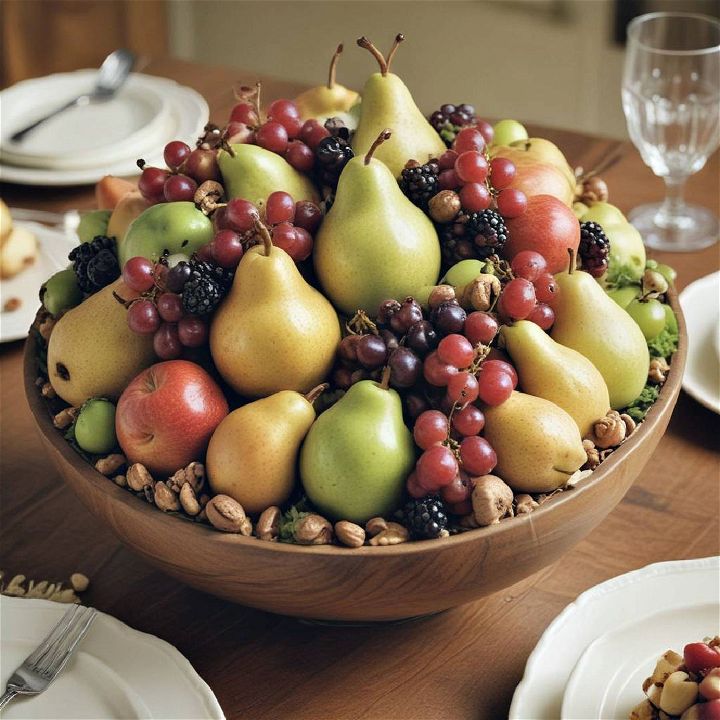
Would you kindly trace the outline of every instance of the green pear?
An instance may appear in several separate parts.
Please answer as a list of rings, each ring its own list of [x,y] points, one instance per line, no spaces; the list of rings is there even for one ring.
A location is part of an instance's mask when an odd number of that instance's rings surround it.
[[[638,230],[628,222],[621,224],[613,224],[602,227],[610,243],[608,262],[608,270],[605,277],[612,279],[622,279],[623,284],[639,282],[645,270],[646,253],[642,238]]]
[[[302,442],[315,419],[314,400],[326,386],[318,386],[306,397],[294,391],[285,390],[242,406],[225,417],[213,433],[207,450],[206,465],[210,485],[214,493],[227,495],[238,501],[248,513],[259,513],[271,506],[285,504],[296,485],[298,456]],[[248,437],[248,428],[252,428],[252,437]]]
[[[526,493],[549,492],[565,485],[570,477],[585,463],[587,458],[577,424],[567,412],[549,400],[520,392],[514,390],[509,399],[497,406],[483,406],[486,422],[483,434],[497,454],[498,462],[493,472],[502,478],[514,491]]]
[[[293,168],[282,156],[255,145],[243,143],[231,145],[233,155],[223,149],[218,152],[218,162],[228,199],[242,198],[259,205],[265,203],[269,195],[276,191],[286,191],[295,201],[308,200],[317,202],[319,197],[316,189],[310,179]]]
[[[401,399],[395,391],[373,381],[365,380],[354,384],[341,399],[319,417],[312,426],[303,444],[300,456],[300,474],[302,483],[308,497],[320,511],[335,519],[342,519],[363,523],[373,516],[387,516],[401,504],[406,479],[415,464],[415,453],[412,435],[403,422]]]
[[[115,298],[115,293],[122,298],[128,299],[137,296],[119,279],[87,298],[78,306],[66,312],[54,326],[48,345],[47,365],[49,381],[58,396],[73,406],[80,406],[87,400],[94,397],[117,399],[133,378],[141,371],[156,361],[152,336],[135,334],[127,325],[127,309]]]
[[[327,119],[333,117],[340,117],[344,120],[350,116],[349,112],[359,99],[359,94],[336,82],[336,71],[338,59],[343,50],[343,45],[339,44],[331,60],[327,84],[313,87],[303,92],[295,98],[295,103],[303,120],[315,118],[322,124]]]
[[[608,388],[601,374],[591,362],[577,351],[557,343],[536,324],[522,319],[510,326],[501,326],[500,333],[505,343],[505,350],[511,357],[518,374],[520,388],[525,393],[551,401],[568,413],[576,423],[583,437],[591,431],[593,423],[606,415],[610,407]]]
[[[112,210],[105,209],[103,210],[97,210],[86,212],[81,215],[77,229],[77,234],[81,243],[91,241],[97,236],[104,235],[108,235],[108,225]]]
[[[242,258],[235,273],[232,289],[213,317],[210,332],[210,346],[212,357],[222,377],[241,395],[252,397],[266,396],[285,389],[306,392],[323,381],[333,365],[336,349],[341,337],[339,320],[330,302],[319,292],[305,281],[294,262],[280,247],[273,247],[269,233],[264,226],[258,226],[265,243],[251,248]]]
[[[448,284],[454,287],[463,287],[485,272],[485,262],[477,259],[465,259],[454,264],[446,273],[440,282],[443,284]]]
[[[381,302],[389,298],[401,299],[414,293],[420,288],[436,284],[440,269],[440,246],[434,226],[428,217],[404,196],[392,174],[384,164],[371,155],[391,135],[387,130],[381,134],[365,157],[357,156],[347,163],[340,177],[334,203],[324,220],[315,239],[313,256],[316,273],[325,293],[342,312],[350,314],[361,308],[373,315]]]
[[[580,219],[582,222],[591,221],[600,224],[603,228],[607,225],[627,224],[627,220],[621,211],[615,206],[606,202],[598,201],[593,203],[590,207]]]
[[[645,339],[639,327],[626,311],[613,301],[590,274],[578,270],[561,272],[554,276],[560,291],[554,306],[556,319],[550,334],[554,340],[579,352],[592,362],[602,375],[608,388],[611,407],[615,409],[626,407],[638,397],[646,382],[649,364],[649,353]],[[573,268],[574,258],[569,265]]]
[[[158,203],[146,209],[131,223],[123,240],[118,245],[118,254],[121,267],[132,257],[141,256],[151,259],[158,259],[166,249],[172,254],[180,252],[189,255],[213,239],[214,232],[211,220],[190,201]]]
[[[388,71],[398,45],[405,38],[399,34],[387,59],[380,52],[370,41],[363,37],[357,41],[359,46],[369,50],[379,63],[381,72],[372,74],[363,87],[360,119],[351,144],[356,155],[365,155],[373,145],[381,132],[386,128],[393,130],[397,136],[396,141],[379,148],[375,156],[387,166],[395,178],[399,177],[408,160],[413,159],[423,163],[444,153],[446,149],[444,142],[417,107],[407,87],[397,75]]]

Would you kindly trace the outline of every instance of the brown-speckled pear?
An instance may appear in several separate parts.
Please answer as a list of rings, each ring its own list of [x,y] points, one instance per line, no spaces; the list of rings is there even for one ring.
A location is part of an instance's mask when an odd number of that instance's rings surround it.
[[[505,343],[505,349],[511,357],[518,374],[520,388],[523,392],[554,402],[573,417],[583,437],[591,431],[593,423],[606,415],[610,408],[609,393],[604,379],[592,362],[578,352],[556,342],[535,323],[523,320],[501,327],[500,333]]]
[[[259,513],[273,505],[282,505],[290,496],[297,481],[297,461],[300,447],[315,418],[313,402],[326,386],[319,386],[306,396],[293,391],[282,391],[245,405],[229,414],[216,429],[210,440],[206,458],[208,478],[213,492],[227,495],[238,501],[248,513]],[[252,429],[249,437],[248,428]]]
[[[371,74],[363,87],[359,122],[351,144],[356,155],[365,155],[385,127],[395,131],[396,139],[392,144],[388,143],[377,151],[376,157],[388,166],[394,177],[399,177],[407,161],[413,159],[425,164],[429,158],[439,157],[446,149],[444,142],[416,105],[408,88],[398,76],[388,71],[399,43],[405,38],[399,33],[387,58],[364,36],[357,41],[358,45],[370,51],[380,66],[380,72]]]
[[[568,480],[586,461],[586,455],[578,427],[569,414],[549,400],[514,391],[508,400],[498,406],[483,406],[486,420],[484,435],[497,454],[498,462],[493,472],[499,476],[516,492],[549,492],[565,485]]]
[[[219,373],[239,394],[248,397],[264,397],[283,390],[293,390],[304,393],[322,382],[330,371],[341,335],[339,320],[330,302],[303,279],[294,262],[284,250],[273,246],[267,228],[259,226],[264,243],[250,249],[243,257],[236,271],[231,291],[214,316],[210,330],[210,350]]]
[[[57,395],[73,406],[79,406],[92,396],[116,399],[139,372],[156,361],[153,345],[152,336],[139,335],[131,331],[127,323],[127,310],[112,294],[117,293],[122,299],[137,296],[118,279],[63,315],[55,326],[50,337],[47,362],[49,380]]]

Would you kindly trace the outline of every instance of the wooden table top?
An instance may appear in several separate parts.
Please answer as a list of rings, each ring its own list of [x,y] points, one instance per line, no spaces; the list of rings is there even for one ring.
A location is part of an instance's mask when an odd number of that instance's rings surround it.
[[[665,438],[628,494],[607,519],[558,563],[493,596],[434,617],[409,624],[368,627],[322,627],[233,605],[178,584],[123,548],[65,486],[41,448],[24,396],[21,379],[21,342],[0,348],[0,450],[2,481],[0,485],[1,568],[7,574],[23,573],[30,578],[64,580],[77,570],[92,578],[83,600],[142,631],[151,632],[178,647],[215,692],[228,718],[451,718],[504,718],[527,658],[547,625],[581,592],[606,579],[657,561],[720,555],[719,497],[717,439],[720,435],[720,418],[682,392]],[[175,60],[154,63],[146,71],[172,78],[200,90],[211,105],[212,119],[221,122],[234,102],[228,89],[235,80],[256,80],[226,68],[207,68]],[[622,160],[605,174],[613,201],[624,211],[662,197],[663,188],[628,142]],[[0,191],[10,206],[50,209],[92,208],[92,188],[44,189],[5,185]],[[531,127],[532,133],[551,139],[564,150],[571,164],[592,167],[615,147],[616,142],[572,132]],[[718,268],[718,245],[694,254],[650,253],[678,270],[678,288]],[[688,181],[688,199],[718,212],[720,170],[717,152],[706,168]],[[263,92],[266,99],[295,95],[298,85],[266,78]]]

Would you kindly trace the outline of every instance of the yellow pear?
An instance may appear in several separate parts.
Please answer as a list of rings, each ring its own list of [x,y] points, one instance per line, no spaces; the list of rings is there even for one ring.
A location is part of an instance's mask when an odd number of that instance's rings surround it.
[[[519,392],[514,390],[509,399],[499,406],[483,406],[486,420],[484,435],[497,454],[498,462],[494,471],[516,492],[549,492],[565,485],[568,480],[586,461],[586,455],[578,427],[572,417],[560,407],[546,399]]]
[[[115,298],[114,293],[126,300],[137,295],[118,279],[64,314],[54,327],[48,345],[47,366],[49,380],[57,395],[73,406],[79,406],[92,397],[118,398],[129,383],[139,372],[156,361],[152,336],[135,334],[127,325],[127,309]]]
[[[608,389],[603,377],[594,365],[580,353],[556,342],[535,323],[522,319],[510,326],[502,326],[500,332],[505,344],[505,349],[511,357],[518,374],[520,388],[524,392],[553,402],[567,412],[575,421],[583,438],[590,432],[595,421],[605,416],[610,408]]]
[[[249,397],[262,397],[284,390],[307,392],[322,381],[330,371],[340,337],[339,320],[330,302],[303,279],[294,262],[284,250],[273,246],[269,233],[264,226],[259,226],[264,244],[253,247],[244,255],[237,268],[231,290],[214,317],[210,331],[210,346],[212,357],[222,377],[240,394]]]
[[[446,149],[444,142],[417,107],[408,88],[398,76],[388,71],[398,46],[405,38],[399,33],[387,58],[366,38],[361,38],[357,41],[359,46],[369,50],[379,63],[381,72],[372,74],[363,87],[360,117],[352,143],[355,155],[365,155],[386,127],[395,132],[396,140],[379,148],[375,156],[387,166],[395,178],[400,175],[407,161],[413,159],[425,164],[429,158],[439,157]]]
[[[315,419],[313,401],[326,386],[319,386],[306,396],[293,391],[285,390],[245,405],[226,416],[218,426],[210,440],[206,458],[206,466],[210,485],[214,493],[227,495],[238,501],[248,513],[258,513],[273,505],[282,505],[290,496],[297,480],[297,460],[301,444]],[[248,428],[252,428],[252,436],[248,435]]]
[[[294,99],[303,120],[315,117],[321,124],[328,118],[340,115],[344,116],[359,99],[359,94],[336,82],[336,70],[338,59],[343,50],[343,45],[339,44],[332,58],[329,73],[327,84],[313,87],[303,92]]]

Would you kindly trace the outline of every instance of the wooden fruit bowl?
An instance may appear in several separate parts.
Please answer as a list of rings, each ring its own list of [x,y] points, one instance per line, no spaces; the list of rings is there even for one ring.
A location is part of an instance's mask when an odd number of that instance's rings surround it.
[[[339,621],[387,621],[434,613],[468,602],[510,586],[555,561],[597,526],[624,496],[663,436],[680,390],[687,350],[686,329],[675,292],[669,297],[680,327],[680,343],[666,383],[641,428],[574,490],[558,494],[532,513],[504,520],[498,524],[443,539],[407,543],[395,546],[352,549],[335,546],[304,547],[227,534],[162,513],[98,473],[76,453],[54,426],[48,409],[35,384],[37,378],[35,340],[31,336],[26,343],[24,358],[25,392],[45,448],[67,483],[87,507],[113,530],[120,540],[163,571],[196,588],[238,603],[275,613],[308,618]]]

